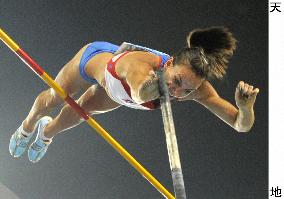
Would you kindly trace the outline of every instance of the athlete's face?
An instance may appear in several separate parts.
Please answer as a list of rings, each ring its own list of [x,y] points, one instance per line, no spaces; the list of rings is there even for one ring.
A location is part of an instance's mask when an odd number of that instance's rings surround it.
[[[165,64],[165,76],[169,90],[170,95],[178,98],[182,98],[187,96],[192,92],[196,90],[201,85],[204,80],[204,78],[202,78],[195,73],[190,66],[184,65],[183,64],[179,65],[174,65],[172,64],[172,60],[169,61],[169,62]]]

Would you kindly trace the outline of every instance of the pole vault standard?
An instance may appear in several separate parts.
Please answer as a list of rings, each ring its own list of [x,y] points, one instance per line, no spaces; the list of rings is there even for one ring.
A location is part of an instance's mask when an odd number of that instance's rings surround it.
[[[185,190],[183,177],[180,160],[177,141],[176,136],[172,113],[169,95],[168,87],[167,87],[164,74],[162,70],[159,70],[157,74],[159,78],[160,99],[161,105],[162,115],[166,137],[166,141],[167,145],[169,159],[172,176],[173,183],[175,194],[176,199],[186,199],[186,195]]]
[[[17,54],[26,65],[31,69],[46,83],[55,90],[57,94],[69,104],[85,121],[105,139],[108,143],[128,161],[140,174],[144,177],[164,196],[169,199],[175,199],[175,197],[162,186],[140,163],[136,161],[134,157],[129,154],[117,141],[113,138],[91,117],[63,90],[36,62],[13,41],[0,27],[0,38],[13,52]]]

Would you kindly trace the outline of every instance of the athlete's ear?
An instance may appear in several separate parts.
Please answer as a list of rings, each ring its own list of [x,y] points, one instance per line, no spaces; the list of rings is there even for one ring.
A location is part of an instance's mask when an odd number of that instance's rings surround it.
[[[173,65],[173,59],[175,58],[171,57],[166,61],[167,62],[163,65],[166,67],[172,67]]]

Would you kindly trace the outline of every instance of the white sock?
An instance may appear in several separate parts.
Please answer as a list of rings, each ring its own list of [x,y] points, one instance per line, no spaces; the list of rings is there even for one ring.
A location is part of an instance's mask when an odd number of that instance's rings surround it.
[[[28,137],[34,134],[32,133],[34,132],[27,132],[23,129],[23,125],[22,123],[19,129],[22,135],[26,137]]]

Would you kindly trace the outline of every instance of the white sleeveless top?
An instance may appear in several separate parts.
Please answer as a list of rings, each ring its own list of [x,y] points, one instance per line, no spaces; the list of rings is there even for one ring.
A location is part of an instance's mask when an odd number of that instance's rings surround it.
[[[152,110],[160,107],[160,104],[159,99],[153,100],[145,103],[139,104],[134,101],[131,96],[131,90],[129,86],[126,81],[118,77],[118,76],[115,71],[115,66],[117,61],[122,57],[128,53],[130,53],[127,51],[125,52],[117,55],[112,58],[107,64],[105,71],[105,77],[106,89],[111,98],[116,102],[120,104],[131,108],[143,110]],[[162,58],[161,57],[160,62],[161,63],[162,62]]]

